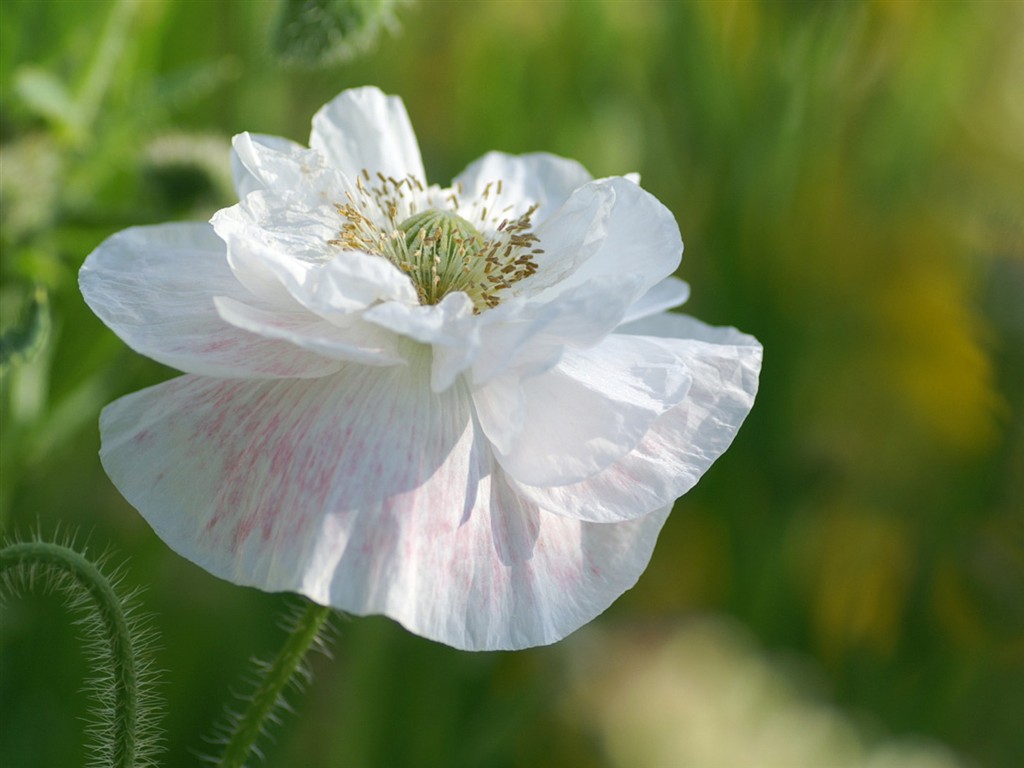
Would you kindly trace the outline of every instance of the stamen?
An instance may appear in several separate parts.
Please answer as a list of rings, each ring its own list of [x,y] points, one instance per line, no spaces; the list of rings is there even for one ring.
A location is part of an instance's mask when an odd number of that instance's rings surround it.
[[[364,168],[356,178],[356,195],[346,191],[347,204],[335,204],[343,222],[337,238],[327,241],[331,246],[382,256],[410,276],[421,304],[436,304],[451,292],[462,291],[469,296],[477,313],[499,305],[502,294],[519,281],[534,274],[538,268],[535,257],[543,253],[533,232],[531,218],[539,206],[533,205],[516,219],[490,214],[487,203],[494,190],[500,196],[504,187],[502,181],[489,182],[471,207],[477,213],[469,214],[478,226],[460,215],[462,186],[457,184],[444,200],[450,208],[429,207],[419,211],[417,202],[429,202],[421,197],[426,191],[421,181],[413,176],[398,179],[378,173],[379,186],[368,186],[372,175]],[[511,208],[510,204],[499,213],[505,216]]]

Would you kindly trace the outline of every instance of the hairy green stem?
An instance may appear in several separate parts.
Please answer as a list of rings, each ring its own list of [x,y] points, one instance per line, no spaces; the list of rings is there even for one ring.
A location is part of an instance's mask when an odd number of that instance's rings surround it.
[[[101,631],[91,641],[105,643],[104,654],[109,661],[111,674],[110,707],[110,723],[104,722],[98,730],[99,747],[104,763],[121,768],[134,768],[147,760],[140,754],[147,739],[139,732],[141,701],[139,672],[141,668],[134,645],[132,629],[119,596],[114,586],[95,564],[74,549],[49,542],[31,541],[10,544],[0,549],[0,585],[9,586],[16,581],[32,586],[52,572],[56,577],[49,581],[61,588],[73,585],[86,595]],[[99,715],[106,720],[107,707],[101,706]]]
[[[320,632],[334,609],[310,602],[297,619],[284,645],[275,660],[265,669],[265,673],[246,710],[236,721],[219,764],[223,768],[242,768],[269,720],[282,702],[285,689],[301,674],[303,661],[311,646],[316,642]]]

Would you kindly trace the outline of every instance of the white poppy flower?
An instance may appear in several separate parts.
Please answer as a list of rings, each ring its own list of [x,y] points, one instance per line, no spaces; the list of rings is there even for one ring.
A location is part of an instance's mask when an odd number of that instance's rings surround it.
[[[116,486],[173,549],[221,578],[269,591],[294,591],[353,614],[387,614],[415,633],[464,649],[513,649],[555,642],[595,617],[638,580],[672,505],[728,446],[753,403],[761,360],[761,345],[733,329],[716,329],[665,310],[686,300],[687,284],[672,277],[683,248],[673,215],[629,177],[593,180],[579,163],[553,156],[488,154],[465,169],[449,189],[426,185],[418,145],[402,102],[371,87],[344,92],[315,115],[309,149],[276,137],[242,134],[234,139],[233,168],[240,202],[203,223],[130,228],[106,240],[87,258],[79,277],[89,307],[134,350],[188,374],[109,404],[101,416],[102,462]]]

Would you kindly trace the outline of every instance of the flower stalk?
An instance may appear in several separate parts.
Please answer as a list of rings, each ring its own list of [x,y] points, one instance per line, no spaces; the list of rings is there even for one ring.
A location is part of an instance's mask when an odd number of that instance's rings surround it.
[[[5,596],[19,593],[21,589],[56,588],[65,593],[71,608],[82,612],[86,649],[95,667],[93,683],[98,704],[94,709],[96,724],[92,731],[96,740],[93,764],[121,768],[136,768],[153,764],[157,737],[151,723],[154,693],[146,684],[151,676],[139,652],[148,638],[126,610],[126,603],[111,580],[85,555],[67,546],[43,541],[15,542],[0,549],[0,592]]]
[[[285,690],[303,676],[308,676],[303,663],[310,648],[316,644],[333,609],[310,602],[293,623],[290,633],[276,659],[264,668],[264,676],[250,699],[246,711],[233,719],[233,725],[222,756],[217,764],[224,768],[243,768],[247,759],[256,750],[256,742],[265,729],[268,721],[273,721],[275,711],[283,705]]]

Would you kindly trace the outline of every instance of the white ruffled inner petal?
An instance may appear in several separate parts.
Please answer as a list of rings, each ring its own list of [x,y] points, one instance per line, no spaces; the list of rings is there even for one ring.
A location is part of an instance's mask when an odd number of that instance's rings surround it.
[[[481,348],[471,370],[473,384],[479,386],[509,372],[522,376],[533,375],[547,370],[556,364],[567,347],[586,348],[599,343],[618,325],[631,303],[641,281],[635,274],[619,277],[608,276],[594,279],[590,284],[567,291],[542,304],[529,302],[507,307],[503,305],[483,315],[480,330]]]
[[[465,649],[513,649],[554,642],[595,617],[635,582],[647,563],[668,509],[627,524],[599,526],[545,512],[509,489],[472,417],[472,400],[461,386],[435,395],[428,386],[429,362],[425,357],[405,367],[346,366],[338,375],[311,381],[239,381],[186,376],[120,399],[103,412],[101,458],[114,483],[171,547],[217,576],[270,591],[298,591],[319,602],[356,614],[385,613],[423,636]]]
[[[320,261],[309,261],[293,258],[288,252],[250,240],[238,234],[228,233],[228,258],[237,275],[242,275],[258,295],[277,296],[282,289],[291,300],[342,328],[359,320],[362,311],[379,302],[396,301],[405,303],[416,302],[416,293],[408,277],[386,260],[378,256],[354,251],[339,251],[334,258]]]
[[[635,275],[640,278],[640,290],[631,298],[634,302],[675,271],[680,262],[683,245],[677,224],[671,212],[654,197],[631,181],[620,176],[594,181],[576,190],[563,207],[565,211],[592,209],[599,205],[601,231],[591,225],[568,227],[565,233],[547,233],[564,215],[562,210],[557,211],[538,230],[545,253],[541,268],[532,279],[537,290],[530,299],[542,303],[565,291],[588,284],[597,277]],[[594,238],[596,246],[580,251],[584,257],[564,260],[564,248],[548,248],[548,244],[558,237]],[[585,224],[585,217],[576,215],[577,224]]]
[[[425,183],[425,176],[418,144],[406,110],[400,98],[386,95],[374,87],[363,87],[345,91],[318,111],[314,117],[309,146],[326,157],[334,168],[353,179],[363,170],[400,179],[411,176]]]
[[[225,322],[214,305],[215,295],[253,304],[263,311],[275,311],[280,308],[262,303],[241,285],[227,264],[224,244],[208,224],[168,224],[127,229],[107,239],[90,254],[79,273],[80,290],[92,310],[128,345],[143,355],[180,370],[212,376],[255,377],[319,377],[337,370],[338,362],[279,338],[268,338]]]
[[[509,210],[509,219],[521,215],[532,205],[539,205],[532,219],[537,225],[561,206],[574,190],[593,179],[582,165],[575,161],[546,153],[515,155],[492,151],[473,162],[453,180],[453,185],[462,187],[462,199],[469,200],[482,197],[486,189],[489,207],[495,211]],[[501,185],[500,192],[497,183],[500,179]]]
[[[285,138],[246,132],[235,136],[232,141],[231,163],[235,187],[240,200],[253,191],[274,187],[281,189],[298,186],[303,180],[299,158],[308,157],[309,151],[297,143]]]
[[[322,198],[297,195],[281,195],[276,190],[263,189],[254,191],[238,204],[218,211],[211,219],[211,223],[219,236],[228,241],[234,238],[288,255],[288,259],[309,264],[320,263],[331,259],[342,251],[330,242],[338,237],[343,219],[332,202],[339,198],[330,190],[322,190]]]
[[[479,324],[478,317],[474,315],[472,302],[466,294],[457,292],[445,296],[437,305],[413,305],[397,302],[385,302],[370,308],[363,315],[366,320],[423,344],[429,345],[433,348],[431,386],[436,393],[452,387],[460,373],[471,365],[480,349]]]

